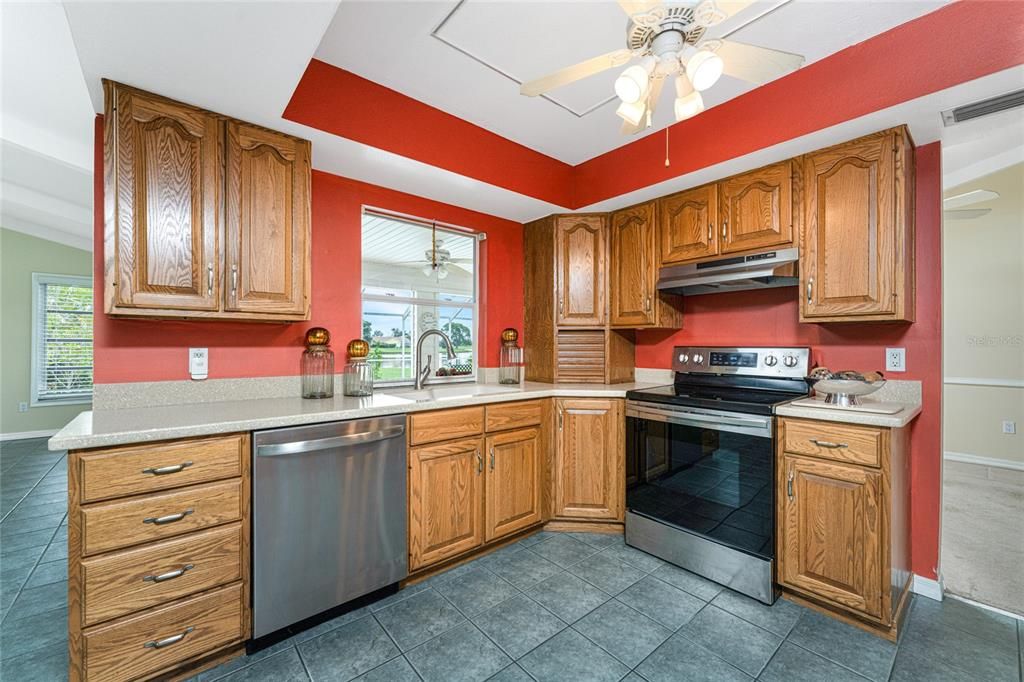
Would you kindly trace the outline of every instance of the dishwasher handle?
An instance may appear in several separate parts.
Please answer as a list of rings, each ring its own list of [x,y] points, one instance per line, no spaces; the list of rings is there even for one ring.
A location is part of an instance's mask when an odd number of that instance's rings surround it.
[[[277,456],[307,453],[386,440],[403,435],[405,431],[405,425],[398,425],[389,427],[376,431],[363,432],[319,439],[276,444],[266,444],[257,446],[256,451],[257,456]]]

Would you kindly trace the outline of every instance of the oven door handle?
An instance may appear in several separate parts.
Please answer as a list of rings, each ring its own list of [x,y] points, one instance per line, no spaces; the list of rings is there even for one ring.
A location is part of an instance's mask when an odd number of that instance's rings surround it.
[[[654,409],[644,406],[632,405],[627,407],[626,416],[674,424],[700,426],[711,426],[722,425],[761,430],[765,431],[770,436],[771,422],[769,418],[753,418],[706,414],[683,410],[664,410]]]

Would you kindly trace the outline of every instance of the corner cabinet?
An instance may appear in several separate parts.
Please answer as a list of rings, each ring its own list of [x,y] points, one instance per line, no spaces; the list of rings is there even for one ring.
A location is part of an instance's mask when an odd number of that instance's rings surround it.
[[[914,321],[914,181],[913,148],[906,127],[879,133],[807,155],[803,163],[804,213],[803,248],[800,261],[801,293],[800,322],[881,321]]]
[[[658,267],[659,261],[655,202],[648,202],[612,213],[609,220],[611,262],[610,273],[610,325],[614,327],[635,328],[653,327],[664,328],[678,328],[682,326],[682,298],[676,295],[662,294],[657,290]]]
[[[309,318],[310,206],[310,143],[109,81],[104,81],[106,99],[104,143],[105,189],[105,310],[112,316],[183,317],[274,321],[304,320]]]
[[[778,483],[778,582],[786,590],[834,612],[853,617],[880,634],[895,639],[907,597],[911,577],[909,561],[909,472],[906,429],[889,429],[787,418],[780,420]]]
[[[624,517],[625,494],[624,429],[623,401],[619,399],[555,399],[557,427],[554,472],[553,517],[560,519],[595,521],[622,521]]]

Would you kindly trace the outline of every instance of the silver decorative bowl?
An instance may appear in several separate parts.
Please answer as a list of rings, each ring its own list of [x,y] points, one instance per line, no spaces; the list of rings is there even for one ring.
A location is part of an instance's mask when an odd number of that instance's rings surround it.
[[[870,382],[852,379],[818,379],[809,376],[806,380],[816,393],[824,394],[826,404],[832,404],[845,407],[860,405],[860,398],[875,392],[885,385],[886,381],[882,379]]]

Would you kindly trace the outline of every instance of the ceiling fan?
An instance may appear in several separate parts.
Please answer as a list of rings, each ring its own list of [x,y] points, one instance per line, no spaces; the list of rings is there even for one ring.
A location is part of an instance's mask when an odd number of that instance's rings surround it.
[[[629,18],[626,30],[626,48],[595,57],[535,80],[523,83],[520,90],[522,95],[537,96],[594,74],[638,60],[635,64],[628,66],[615,81],[615,92],[621,102],[616,112],[624,121],[622,129],[623,134],[634,134],[651,125],[653,115],[666,79],[674,77],[676,94],[674,112],[677,121],[685,120],[705,110],[701,92],[711,87],[723,73],[756,84],[765,83],[801,66],[804,60],[803,56],[724,39],[708,39],[705,35],[707,30],[752,4],[755,0],[702,0],[698,2],[661,2],[657,0],[617,0]]]
[[[428,277],[435,276],[439,279],[445,279],[449,273],[449,267],[459,267],[459,264],[473,262],[472,258],[452,258],[451,252],[443,247],[444,240],[437,238],[436,222],[431,225],[431,247],[425,250],[423,260],[402,262],[397,264],[408,265],[422,265],[423,274]]]
[[[987,215],[993,210],[990,208],[977,208],[969,209],[964,207],[995,200],[1000,197],[999,193],[988,190],[975,190],[944,199],[944,218],[954,220],[972,220]]]

